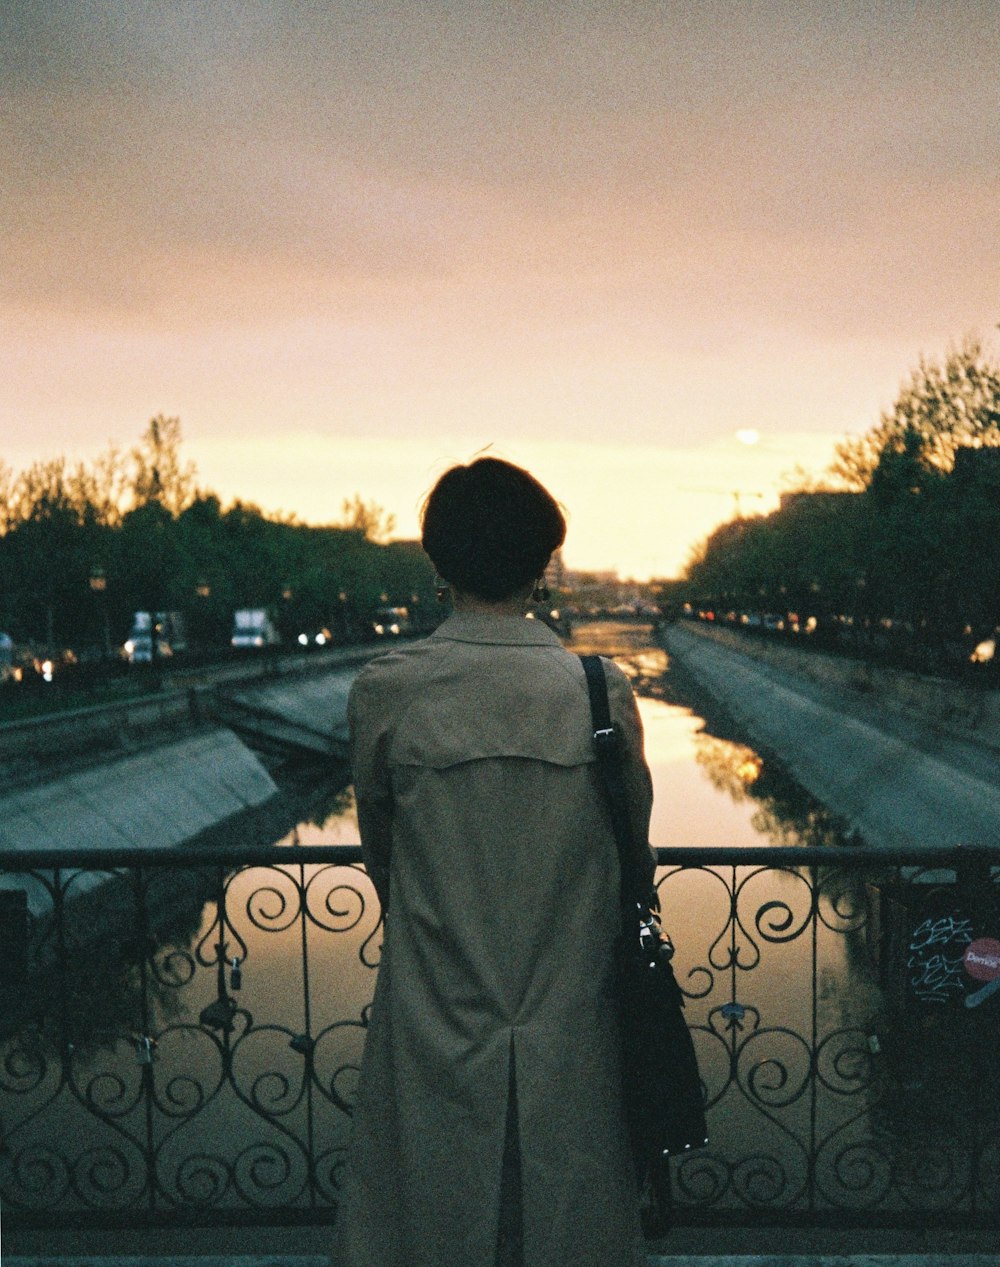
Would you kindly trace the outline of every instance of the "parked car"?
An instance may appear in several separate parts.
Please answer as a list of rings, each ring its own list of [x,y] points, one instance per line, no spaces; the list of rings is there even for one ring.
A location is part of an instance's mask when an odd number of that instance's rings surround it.
[[[14,677],[14,646],[13,639],[6,633],[0,631],[0,683]]]
[[[377,610],[374,616],[372,627],[374,632],[377,636],[401,636],[411,632],[409,610],[405,607],[385,607]]]
[[[156,640],[156,657],[168,658],[187,649],[187,641],[183,618],[181,612],[164,612],[136,611],[134,615],[131,633],[123,648],[126,657],[131,664],[150,664],[153,659],[154,636]]]
[[[231,645],[237,649],[260,649],[280,643],[280,636],[267,610],[262,608],[255,609],[239,609],[235,611]]]

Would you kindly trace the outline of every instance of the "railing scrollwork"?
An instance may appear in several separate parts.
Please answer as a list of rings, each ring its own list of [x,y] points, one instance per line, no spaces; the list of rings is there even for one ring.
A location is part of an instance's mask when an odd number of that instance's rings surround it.
[[[0,884],[28,895],[26,942],[0,973],[0,1201],[11,1224],[243,1221],[256,1216],[329,1222],[334,1215],[381,943],[381,912],[355,847],[298,847],[240,852],[0,856]],[[1000,997],[961,977],[961,942],[1000,937],[1000,851],[874,855],[861,848],[663,850],[657,884],[705,1082],[712,1145],[674,1162],[677,1221],[799,1221],[942,1222],[994,1226],[1000,1218],[1000,1115],[995,1034]],[[928,959],[920,928],[952,937],[941,961]],[[947,968],[952,977],[935,993],[928,975]]]

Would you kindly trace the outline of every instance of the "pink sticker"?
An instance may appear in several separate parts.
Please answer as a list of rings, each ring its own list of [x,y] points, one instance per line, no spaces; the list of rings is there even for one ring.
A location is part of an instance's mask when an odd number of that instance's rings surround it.
[[[964,953],[963,965],[966,973],[971,977],[980,981],[991,981],[1000,977],[1000,941],[990,938],[979,938],[970,943]]]

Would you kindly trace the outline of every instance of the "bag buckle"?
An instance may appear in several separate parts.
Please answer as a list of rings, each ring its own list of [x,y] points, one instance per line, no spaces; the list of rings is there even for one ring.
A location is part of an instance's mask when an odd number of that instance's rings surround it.
[[[594,745],[597,750],[612,750],[617,746],[618,738],[615,728],[611,727],[594,730],[592,737]]]
[[[669,961],[674,957],[675,947],[668,933],[664,931],[655,913],[651,911],[640,908],[639,929],[639,942],[641,950],[646,954],[651,954],[665,961]]]

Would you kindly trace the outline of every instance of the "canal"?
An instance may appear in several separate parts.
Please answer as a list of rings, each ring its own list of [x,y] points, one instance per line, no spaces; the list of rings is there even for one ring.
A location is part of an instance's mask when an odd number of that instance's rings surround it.
[[[766,761],[750,747],[724,712],[670,661],[648,625],[619,622],[596,622],[576,627],[569,648],[578,654],[595,653],[614,657],[633,682],[644,727],[645,746],[654,784],[654,805],[649,837],[655,846],[741,846],[787,844],[841,844],[844,838],[836,819],[790,779],[777,761]],[[358,841],[357,820],[348,788],[322,822],[303,822],[280,843],[345,844]]]
[[[123,910],[120,935],[96,941],[61,931],[60,970],[39,972],[32,989],[9,997],[0,1038],[0,1201],[42,1217],[91,1209],[131,1217],[138,1210],[330,1209],[334,1202],[379,950],[379,913],[365,875],[357,866],[322,864],[151,874],[136,888],[115,879],[106,888]],[[678,1202],[696,1209],[831,1210],[957,1201],[970,1183],[962,1165],[943,1161],[939,1134],[927,1137],[928,1114],[936,1117],[917,1061],[910,1098],[899,1099],[885,1055],[894,1000],[884,995],[874,942],[883,912],[870,882],[835,866],[835,849],[845,842],[834,816],[803,794],[776,763],[751,748],[717,707],[697,694],[643,626],[593,625],[578,629],[571,649],[614,654],[636,687],[656,794],[651,839],[656,846],[829,846],[832,867],[662,867],[658,877],[665,923],[672,934],[708,1097],[711,1147],[684,1159],[676,1175]],[[277,844],[313,846],[358,842],[350,788],[331,788],[328,806]],[[926,1188],[926,1160],[935,1142],[932,1197]],[[124,912],[137,893],[142,916]]]

